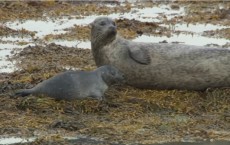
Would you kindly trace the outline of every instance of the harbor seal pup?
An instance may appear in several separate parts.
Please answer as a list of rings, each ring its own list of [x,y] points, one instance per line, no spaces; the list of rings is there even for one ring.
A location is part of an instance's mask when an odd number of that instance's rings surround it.
[[[108,65],[105,65],[100,67],[93,71],[67,71],[63,73],[61,73],[42,82],[35,86],[34,88],[30,89],[19,90],[19,91],[14,94],[17,96],[26,96],[31,94],[36,95],[42,94],[59,100],[64,99],[64,100],[83,99],[87,97],[93,98],[95,99],[102,100],[105,92],[108,88],[110,86],[117,83],[123,82],[124,80],[123,74],[116,68],[112,66]]]
[[[160,89],[175,89],[198,90],[204,90],[207,88],[226,87],[230,86],[230,49],[205,47],[189,45],[179,44],[152,43],[134,42],[123,38],[117,35],[117,31],[115,23],[111,18],[105,17],[97,17],[91,24],[91,45],[93,56],[97,66],[108,64],[115,66],[124,73],[127,83],[130,85],[141,88]]]

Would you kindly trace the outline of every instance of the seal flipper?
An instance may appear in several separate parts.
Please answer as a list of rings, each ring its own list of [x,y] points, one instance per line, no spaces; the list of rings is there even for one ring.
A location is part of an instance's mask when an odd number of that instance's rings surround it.
[[[29,95],[32,94],[32,90],[30,89],[25,89],[17,91],[17,92],[13,95],[18,96],[24,97]]]
[[[132,59],[141,64],[146,65],[150,64],[151,60],[150,56],[148,52],[148,50],[136,47],[132,47],[134,48],[129,49],[131,48],[127,49],[129,50],[129,54]]]

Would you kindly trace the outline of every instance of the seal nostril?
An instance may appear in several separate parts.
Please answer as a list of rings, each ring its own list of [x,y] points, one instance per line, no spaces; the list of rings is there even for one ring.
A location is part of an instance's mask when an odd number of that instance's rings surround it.
[[[113,31],[116,31],[116,27],[114,26],[110,26],[109,29]]]

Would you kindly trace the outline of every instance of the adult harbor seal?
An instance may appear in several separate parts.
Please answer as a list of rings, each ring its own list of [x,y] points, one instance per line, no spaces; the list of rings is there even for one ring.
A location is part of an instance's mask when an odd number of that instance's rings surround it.
[[[118,69],[114,67],[109,65],[105,65],[100,67],[93,71],[69,71],[62,73],[61,73],[42,82],[35,86],[34,88],[30,89],[19,90],[19,91],[15,93],[15,95],[20,96],[26,96],[31,94],[36,95],[42,94],[59,100],[62,99],[68,100],[77,99],[83,99],[87,97],[93,98],[95,99],[102,100],[105,92],[108,88],[110,86],[114,84],[119,83],[124,81],[123,75]]]
[[[164,89],[176,89],[199,90],[203,90],[207,88],[224,87],[230,87],[230,50],[221,48],[214,48],[197,46],[178,44],[143,43],[130,41],[118,36],[115,23],[113,20],[107,17],[97,17],[91,24],[91,42],[92,52],[97,66],[108,64],[110,64],[116,67],[124,73],[127,83],[130,85],[141,88]]]

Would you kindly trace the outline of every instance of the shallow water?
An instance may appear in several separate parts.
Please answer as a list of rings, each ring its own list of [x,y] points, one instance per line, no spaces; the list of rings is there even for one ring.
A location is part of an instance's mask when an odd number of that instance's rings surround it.
[[[36,138],[35,137],[27,138],[13,137],[7,137],[5,138],[0,138],[0,144],[4,145],[2,144],[6,145],[20,143],[24,143],[31,142],[35,141]]]
[[[91,42],[89,41],[80,41],[74,40],[76,41],[61,40],[55,40],[49,43],[54,43],[60,45],[70,47],[82,48],[86,49],[90,49],[91,47]]]
[[[1,44],[0,42],[0,73],[7,72],[12,72],[16,70],[14,63],[14,62],[9,61],[8,58],[10,55],[11,57],[11,52],[12,52],[14,48],[21,49],[28,46],[29,44],[22,46],[15,44],[11,43]],[[30,44],[31,46],[34,44]]]
[[[35,38],[43,39],[46,35],[53,34],[62,34],[68,32],[64,29],[73,27],[75,25],[87,25],[100,15],[92,15],[76,19],[80,16],[72,16],[55,19],[39,20],[31,20],[7,22],[8,23],[3,24],[12,29],[20,30],[23,29],[30,31],[35,32],[35,36],[33,38],[27,37],[23,38],[19,37],[2,37],[1,39],[4,43],[0,42],[0,72],[11,72],[16,69],[12,63],[7,60],[7,56],[10,56],[12,49],[23,48],[29,45],[34,45],[34,39]],[[173,32],[178,31],[183,31],[183,34],[176,35],[174,32],[171,37],[161,36],[163,37],[155,36],[149,36],[143,35],[138,37],[134,39],[134,41],[145,42],[160,42],[165,40],[170,43],[173,42],[180,42],[186,44],[204,46],[202,45],[212,44],[223,45],[230,42],[229,40],[225,39],[209,38],[201,35],[204,31],[213,30],[224,28],[229,28],[225,26],[206,24],[208,25],[200,24],[191,24],[189,25],[181,23],[183,24],[177,24],[173,26],[167,25],[161,25],[171,28]],[[121,18],[134,19],[145,22],[161,22],[166,18],[161,15],[165,15],[168,20],[176,16],[182,16],[186,13],[184,7],[180,7],[177,11],[170,8],[170,5],[158,5],[151,8],[146,8],[142,9],[136,8],[132,8],[130,12],[124,13],[118,13],[107,15],[114,19]],[[69,47],[84,48],[91,48],[90,41],[84,41],[84,42],[76,40],[75,41],[61,40],[51,40],[44,43],[54,43],[65,46]],[[18,42],[23,42],[21,41],[29,43],[25,45],[18,45]],[[113,5],[108,5],[109,8]],[[185,34],[187,32],[190,34]]]
[[[200,34],[206,31],[215,30],[226,28],[230,28],[230,27],[218,25],[208,24],[175,24],[174,29],[176,31],[184,31],[196,33],[200,33]]]
[[[67,140],[67,142],[76,144],[77,143],[94,144],[108,144],[108,143],[102,140],[95,138],[83,136],[79,136],[77,137],[63,137],[63,139]],[[202,142],[176,142],[162,143],[164,142],[157,144],[151,144],[154,145],[229,145],[230,143],[230,141],[211,141],[213,142],[208,141],[204,141]],[[36,137],[25,138],[15,137],[6,137],[4,138],[0,138],[0,144],[8,145],[13,144],[19,143],[21,144],[26,143],[33,142],[38,138]],[[113,143],[114,145],[118,144],[121,145],[121,143]],[[141,145],[140,143],[139,145]]]
[[[164,41],[164,40],[169,43],[179,43],[191,45],[203,46],[209,44],[223,45],[230,42],[230,40],[214,38],[210,38],[198,35],[185,34],[181,34],[177,35],[178,34],[174,34],[170,37],[162,36],[151,36],[143,35],[136,38],[132,41],[141,42],[151,42],[156,43]]]
[[[229,145],[230,143],[230,141],[216,141],[212,142],[206,141],[208,142],[176,142],[170,143],[156,144],[154,145]]]
[[[28,143],[34,142],[37,138],[38,140],[38,137],[32,137],[24,138],[18,137],[12,136],[14,137],[4,137],[0,138],[0,145],[7,145],[21,143],[19,144]],[[64,139],[70,142],[79,143],[92,143],[94,144],[103,143],[103,141],[96,138],[84,136],[78,135],[80,136],[74,137],[61,137]]]
[[[36,37],[42,37],[49,34],[58,34],[65,33],[64,29],[72,27],[75,25],[87,25],[91,23],[94,19],[100,16],[106,16],[110,17],[114,19],[121,18],[133,19],[145,22],[156,22],[160,21],[158,17],[162,14],[166,15],[170,19],[175,16],[179,16],[184,15],[184,8],[182,7],[178,10],[173,10],[167,5],[161,5],[159,6],[155,6],[151,8],[137,9],[139,8],[132,8],[130,12],[124,13],[117,13],[106,15],[96,15],[84,16],[86,17],[81,16],[79,16],[83,18],[76,18],[77,16],[64,17],[59,19],[53,20],[54,19],[42,20],[33,20],[19,21],[9,22],[5,24],[7,26],[12,29],[20,30],[23,29],[27,29],[25,30],[36,32]]]

